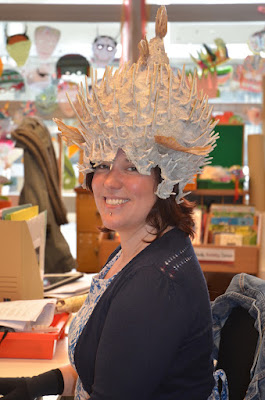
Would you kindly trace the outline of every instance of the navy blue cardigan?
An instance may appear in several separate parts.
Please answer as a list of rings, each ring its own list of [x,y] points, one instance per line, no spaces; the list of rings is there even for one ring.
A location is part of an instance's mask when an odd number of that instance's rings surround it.
[[[212,345],[212,325],[210,304],[205,280],[189,238],[181,231],[175,228],[148,246],[124,267],[103,294],[81,334],[75,349],[75,366],[85,389],[90,395],[92,400],[206,400],[210,394],[213,386]],[[111,257],[120,249],[118,248]]]

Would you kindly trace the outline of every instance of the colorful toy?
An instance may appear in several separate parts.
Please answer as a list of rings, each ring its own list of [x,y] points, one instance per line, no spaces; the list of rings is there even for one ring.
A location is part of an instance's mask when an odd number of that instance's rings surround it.
[[[206,52],[202,51],[198,53],[198,57],[197,59],[191,55],[192,60],[203,70],[213,71],[215,69],[221,64],[225,62],[229,59],[228,54],[227,48],[224,42],[221,38],[218,38],[214,40],[214,41],[216,45],[216,49],[213,49],[208,46],[209,45],[203,44],[203,46],[206,51]]]

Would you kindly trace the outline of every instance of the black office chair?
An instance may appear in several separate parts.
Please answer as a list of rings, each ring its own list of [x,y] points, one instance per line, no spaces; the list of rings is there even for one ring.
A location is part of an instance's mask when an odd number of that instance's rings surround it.
[[[243,400],[246,394],[247,389],[250,382],[250,371],[253,364],[258,338],[258,333],[254,326],[254,320],[248,312],[248,311],[241,307],[235,307],[232,311],[221,331],[221,335],[217,365],[217,369],[223,369],[227,376],[229,392],[229,400]]]

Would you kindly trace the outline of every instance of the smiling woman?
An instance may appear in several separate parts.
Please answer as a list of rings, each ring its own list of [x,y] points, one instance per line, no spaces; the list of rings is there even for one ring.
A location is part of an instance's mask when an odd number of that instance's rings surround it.
[[[72,393],[74,388],[76,399],[107,400],[207,400],[213,388],[212,339],[212,324],[209,297],[205,280],[190,240],[193,231],[192,206],[185,198],[184,187],[202,166],[209,163],[208,155],[214,147],[218,135],[212,131],[214,127],[206,97],[197,94],[196,79],[187,78],[184,70],[175,75],[171,69],[164,48],[163,39],[167,30],[167,16],[165,7],[160,7],[156,21],[156,37],[149,42],[142,40],[139,45],[140,57],[136,64],[122,66],[114,75],[108,67],[100,86],[94,75],[91,96],[81,85],[77,96],[83,113],[80,117],[69,99],[80,123],[80,128],[68,126],[59,120],[55,120],[67,144],[77,144],[84,152],[83,164],[80,168],[84,174],[87,185],[93,192],[98,209],[105,227],[118,232],[120,236],[120,246],[112,253],[103,269],[93,278],[90,291],[82,307],[72,321],[69,331],[69,352],[70,364],[51,373],[51,383],[57,376],[58,386],[66,396]],[[31,390],[37,382],[29,380],[27,384]],[[24,399],[33,398],[34,390],[31,394]],[[40,380],[47,382],[47,375]]]

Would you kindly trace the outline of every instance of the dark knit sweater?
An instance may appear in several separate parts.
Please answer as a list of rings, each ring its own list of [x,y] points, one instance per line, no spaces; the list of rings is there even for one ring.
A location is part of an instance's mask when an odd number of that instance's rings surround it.
[[[211,357],[212,349],[212,320],[208,293],[204,278],[189,238],[181,231],[175,228],[149,245],[130,262],[117,276],[103,294],[81,334],[75,350],[75,364],[84,388],[90,395],[92,400],[206,400],[210,394],[213,386],[212,363]]]

